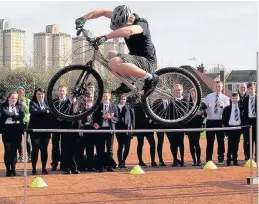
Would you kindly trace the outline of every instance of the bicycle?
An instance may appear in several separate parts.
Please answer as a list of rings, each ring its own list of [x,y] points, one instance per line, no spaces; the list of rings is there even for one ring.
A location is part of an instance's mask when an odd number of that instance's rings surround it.
[[[91,114],[96,110],[101,103],[104,90],[103,80],[100,75],[95,69],[93,65],[94,62],[98,62],[114,76],[127,86],[131,91],[125,94],[126,97],[134,96],[139,98],[143,107],[144,111],[149,118],[156,123],[162,124],[169,127],[184,124],[193,118],[199,107],[201,102],[201,88],[199,83],[195,77],[189,72],[181,68],[173,67],[169,67],[156,70],[154,73],[159,76],[159,82],[154,91],[147,97],[144,96],[142,90],[144,83],[143,79],[131,77],[118,73],[113,73],[108,66],[108,61],[101,53],[96,38],[92,38],[88,36],[88,32],[81,26],[77,32],[77,36],[83,35],[82,37],[86,40],[91,48],[93,48],[94,52],[91,60],[84,65],[70,65],[63,68],[54,75],[50,81],[47,91],[47,98],[49,106],[52,111],[56,116],[65,120],[78,120]],[[70,88],[69,99],[71,102],[71,106],[61,112],[53,100],[55,95],[52,91],[56,91],[59,85],[64,83]],[[183,96],[189,98],[189,89],[195,89],[197,101],[193,103],[192,107],[185,101],[184,108],[178,105],[173,88],[177,84],[183,84]],[[89,108],[85,108],[85,94],[87,91],[87,82],[92,82],[95,86],[93,107]],[[163,110],[160,109],[165,99],[169,105]],[[74,113],[72,110],[75,103],[81,111]],[[78,72],[78,76],[71,76]],[[68,77],[73,77],[69,82]]]

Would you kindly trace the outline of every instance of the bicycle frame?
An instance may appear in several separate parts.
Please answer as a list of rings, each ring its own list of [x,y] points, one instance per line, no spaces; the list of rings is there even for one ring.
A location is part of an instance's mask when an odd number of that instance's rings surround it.
[[[140,91],[137,87],[143,86],[143,82],[141,85],[141,83],[138,79],[134,78],[135,80],[136,86],[130,83],[127,79],[127,78],[131,78],[132,79],[134,77],[131,77],[118,73],[113,72],[109,67],[108,64],[108,60],[101,54],[99,50],[95,49],[94,52],[93,56],[91,60],[92,62],[96,61],[100,63],[105,68],[113,75],[123,83],[129,88],[133,91],[125,95],[129,96],[134,94],[138,94],[139,90]]]
[[[108,65],[108,61],[100,52],[97,45],[93,43],[93,39],[89,38],[87,34],[85,29],[82,29],[78,31],[78,35],[79,34],[82,32],[87,41],[94,47],[94,53],[92,59],[89,61],[93,62],[96,61],[98,62],[106,68],[112,74],[123,83],[130,89],[132,90],[131,92],[123,94],[127,97],[136,94],[136,95],[140,95],[143,94],[142,88],[144,83],[142,82],[137,78],[132,77],[124,75],[125,74],[116,73],[111,70]],[[171,95],[167,93],[164,90],[157,88],[154,91],[165,96],[169,98],[167,99],[172,99],[172,95]],[[135,85],[132,84],[126,79],[129,78],[134,81]],[[141,90],[140,88],[141,86]]]

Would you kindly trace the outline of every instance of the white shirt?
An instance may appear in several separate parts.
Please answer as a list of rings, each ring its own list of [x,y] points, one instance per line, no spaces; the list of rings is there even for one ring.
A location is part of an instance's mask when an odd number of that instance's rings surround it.
[[[252,105],[251,101],[252,103],[252,97],[253,99],[254,106],[256,109],[255,104],[255,96],[251,96],[249,95],[248,111],[248,117],[250,118],[254,118],[257,116],[252,114],[252,108],[251,110]]]
[[[44,104],[45,104],[44,101],[38,101],[39,105],[40,106],[41,110],[44,110],[45,108]],[[41,103],[43,103],[41,104]],[[43,105],[42,104],[43,104]]]
[[[168,104],[168,100],[166,99],[162,99],[164,108],[164,110],[167,108]]]
[[[229,125],[232,126],[237,126],[241,125],[240,112],[238,105],[239,104],[232,104],[231,114],[230,116]],[[238,114],[238,121],[236,121],[235,116],[235,112],[237,106]]]
[[[17,110],[15,106],[15,104],[13,108],[9,103],[9,107],[8,110],[10,113],[14,112],[16,116],[17,114],[18,116]],[[19,121],[14,121],[11,119],[7,118],[7,121],[6,119],[5,124],[9,124],[20,123]]]
[[[230,104],[229,100],[231,100],[227,96],[221,93],[219,94],[218,103],[218,110],[215,114],[214,110],[215,111],[216,93],[214,92],[215,93],[208,94],[205,99],[204,102],[207,106],[206,113],[207,111],[207,119],[210,120],[220,120],[222,119],[222,115],[224,107],[228,106]]]
[[[120,110],[121,113],[123,106],[124,108],[124,105],[118,104],[118,106]]]
[[[109,103],[103,103],[103,114],[104,116],[107,112],[108,114],[109,107]],[[107,119],[103,119],[102,127],[109,127],[109,124]],[[106,110],[105,108],[106,105]]]

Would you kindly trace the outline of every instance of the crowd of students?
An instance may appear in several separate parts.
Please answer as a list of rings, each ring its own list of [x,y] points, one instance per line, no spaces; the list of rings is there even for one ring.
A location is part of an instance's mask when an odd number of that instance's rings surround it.
[[[184,128],[200,128],[204,126],[208,128],[221,127],[232,127],[252,125],[253,146],[257,145],[256,134],[256,94],[255,83],[241,83],[239,92],[233,93],[230,99],[222,93],[223,85],[220,81],[214,83],[214,92],[206,96],[194,118],[183,126],[183,132],[156,133],[157,146],[155,140],[155,134],[151,132],[137,133],[127,132],[114,134],[112,130],[118,129],[122,130],[143,129],[166,129],[166,127],[155,123],[147,117],[140,103],[131,104],[123,94],[118,97],[117,103],[111,103],[111,91],[105,90],[103,94],[103,101],[95,112],[79,121],[67,121],[56,118],[48,106],[45,96],[45,90],[41,88],[36,89],[31,100],[25,96],[25,89],[21,87],[9,93],[5,102],[1,104],[0,119],[0,130],[4,147],[4,161],[6,169],[6,176],[16,176],[16,162],[23,162],[22,137],[25,128],[34,129],[70,129],[111,130],[111,133],[43,133],[29,132],[27,139],[27,148],[28,160],[32,165],[32,175],[38,175],[37,166],[39,150],[41,154],[41,174],[47,174],[48,148],[50,139],[52,143],[51,160],[51,171],[61,170],[68,174],[79,174],[83,171],[113,172],[115,168],[127,168],[127,161],[133,136],[137,137],[137,154],[140,166],[147,166],[142,157],[144,139],[147,138],[150,148],[151,167],[168,166],[163,158],[163,151],[164,137],[167,136],[169,141],[172,155],[172,167],[185,166],[185,153],[184,136],[188,134],[190,151],[194,166],[201,166],[200,131],[184,132]],[[238,149],[241,134],[243,133],[244,160],[249,160],[249,132],[247,127],[240,130],[228,131],[210,131],[206,132],[207,145],[205,158],[206,162],[212,160],[215,136],[218,144],[218,164],[222,165],[225,159],[228,166],[232,164],[238,166]],[[188,96],[183,96],[183,87],[180,83],[171,87],[178,106],[192,106],[196,99],[195,90],[191,89]],[[75,114],[80,109],[70,101],[68,94],[68,87],[60,86],[57,93],[58,97],[54,103],[60,111],[67,110],[69,106],[73,106],[72,110]],[[93,104],[95,88],[91,81],[87,86],[86,100],[84,108],[90,108]],[[158,99],[153,104],[160,104],[156,111],[164,110],[171,104],[166,100]],[[114,158],[113,144],[116,136],[117,144],[117,158]],[[225,137],[228,137],[227,154],[225,156]],[[159,163],[156,163],[156,150],[158,155]],[[180,158],[178,158],[178,149],[179,147]],[[253,152],[256,158],[256,153],[253,147]]]

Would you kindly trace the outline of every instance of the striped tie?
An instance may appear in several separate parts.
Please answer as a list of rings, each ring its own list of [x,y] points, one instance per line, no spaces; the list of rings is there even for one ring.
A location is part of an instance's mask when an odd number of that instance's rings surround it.
[[[218,109],[217,105],[218,107],[219,95],[217,93],[216,98],[214,110],[214,113],[217,113]]]
[[[238,123],[239,118],[238,115],[239,117],[238,112],[238,106],[236,104],[235,111],[235,119]]]
[[[12,113],[15,113],[15,105],[11,105],[12,111]]]
[[[256,115],[255,110],[255,102],[254,97],[251,97],[251,107],[252,115],[255,116]]]

